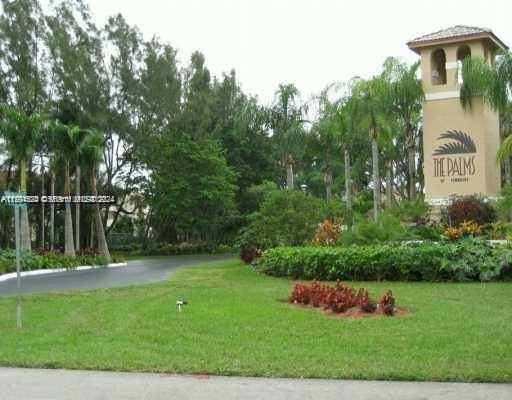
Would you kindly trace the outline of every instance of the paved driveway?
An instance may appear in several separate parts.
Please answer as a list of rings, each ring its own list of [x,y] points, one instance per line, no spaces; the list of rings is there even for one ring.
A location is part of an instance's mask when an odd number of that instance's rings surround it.
[[[333,400],[347,399],[355,400],[507,400],[512,398],[512,385],[502,384],[411,382],[361,381],[338,380],[284,379],[250,378],[199,376],[185,376],[161,374],[52,370],[7,368],[0,368],[0,399],[5,400],[108,400],[133,400],[148,399],[155,400],[241,400],[245,399],[280,400],[302,400],[306,399]]]
[[[201,255],[197,256],[183,256],[165,257],[128,261],[128,265],[123,267],[99,268],[89,270],[60,272],[43,275],[22,277],[22,293],[28,293],[58,291],[76,289],[87,289],[117,287],[157,282],[167,278],[179,268],[196,264],[232,258],[232,256],[224,255]],[[16,294],[16,278],[0,283],[0,297]]]

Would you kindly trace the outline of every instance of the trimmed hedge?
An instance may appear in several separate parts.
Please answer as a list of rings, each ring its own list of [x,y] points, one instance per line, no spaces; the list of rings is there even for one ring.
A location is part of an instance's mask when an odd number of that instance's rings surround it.
[[[474,280],[487,281],[507,278],[510,274],[510,261],[512,261],[512,251],[508,249],[495,249],[482,241],[472,239],[456,244],[437,244],[403,245],[394,246],[384,245],[344,247],[278,247],[265,251],[259,263],[259,268],[267,274],[275,276],[286,276],[298,279],[333,280],[393,280],[416,281],[470,281]]]
[[[204,242],[194,243],[183,242],[178,244],[168,243],[150,243],[147,248],[141,248],[140,244],[131,245],[116,249],[121,253],[126,255],[141,256],[163,256],[182,255],[205,254],[224,254],[233,253],[233,249],[231,246],[223,244],[208,243]]]

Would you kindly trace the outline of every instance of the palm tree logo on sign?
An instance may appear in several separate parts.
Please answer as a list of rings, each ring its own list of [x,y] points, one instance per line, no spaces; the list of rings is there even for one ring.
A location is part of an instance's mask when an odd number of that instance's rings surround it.
[[[476,148],[475,144],[473,140],[467,133],[457,130],[450,130],[440,135],[437,140],[449,139],[453,141],[441,145],[434,151],[433,156],[445,155],[462,154],[467,154],[476,153]]]
[[[440,135],[436,140],[449,140],[449,142],[439,145],[433,153],[434,172],[434,176],[441,178],[441,183],[445,183],[445,178],[450,178],[449,182],[453,183],[462,182],[467,182],[470,176],[475,175],[475,163],[476,145],[472,138],[466,133],[459,130],[449,130]]]

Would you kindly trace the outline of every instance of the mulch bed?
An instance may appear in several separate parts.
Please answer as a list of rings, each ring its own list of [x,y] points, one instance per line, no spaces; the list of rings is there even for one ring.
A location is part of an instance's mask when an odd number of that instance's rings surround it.
[[[368,313],[364,312],[358,307],[353,307],[341,313],[336,313],[331,310],[324,310],[323,307],[314,307],[311,305],[306,305],[298,303],[290,303],[286,301],[290,306],[314,310],[323,314],[329,317],[354,319],[365,318],[395,317],[409,317],[414,315],[413,313],[407,310],[395,306],[394,315],[390,316],[383,313],[381,309],[377,308],[377,310],[373,313]]]

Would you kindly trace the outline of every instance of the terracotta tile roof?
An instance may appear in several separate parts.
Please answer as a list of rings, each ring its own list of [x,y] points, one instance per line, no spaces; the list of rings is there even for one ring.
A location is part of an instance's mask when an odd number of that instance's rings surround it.
[[[451,27],[428,34],[420,36],[408,42],[408,46],[412,49],[430,44],[434,44],[439,42],[443,42],[449,39],[468,39],[473,37],[490,39],[496,47],[504,49],[508,48],[489,28],[461,25],[456,25]]]
[[[437,40],[477,34],[488,33],[493,33],[490,29],[486,28],[470,26],[460,25],[455,26],[451,27],[418,37],[410,41],[412,42],[416,42]]]

